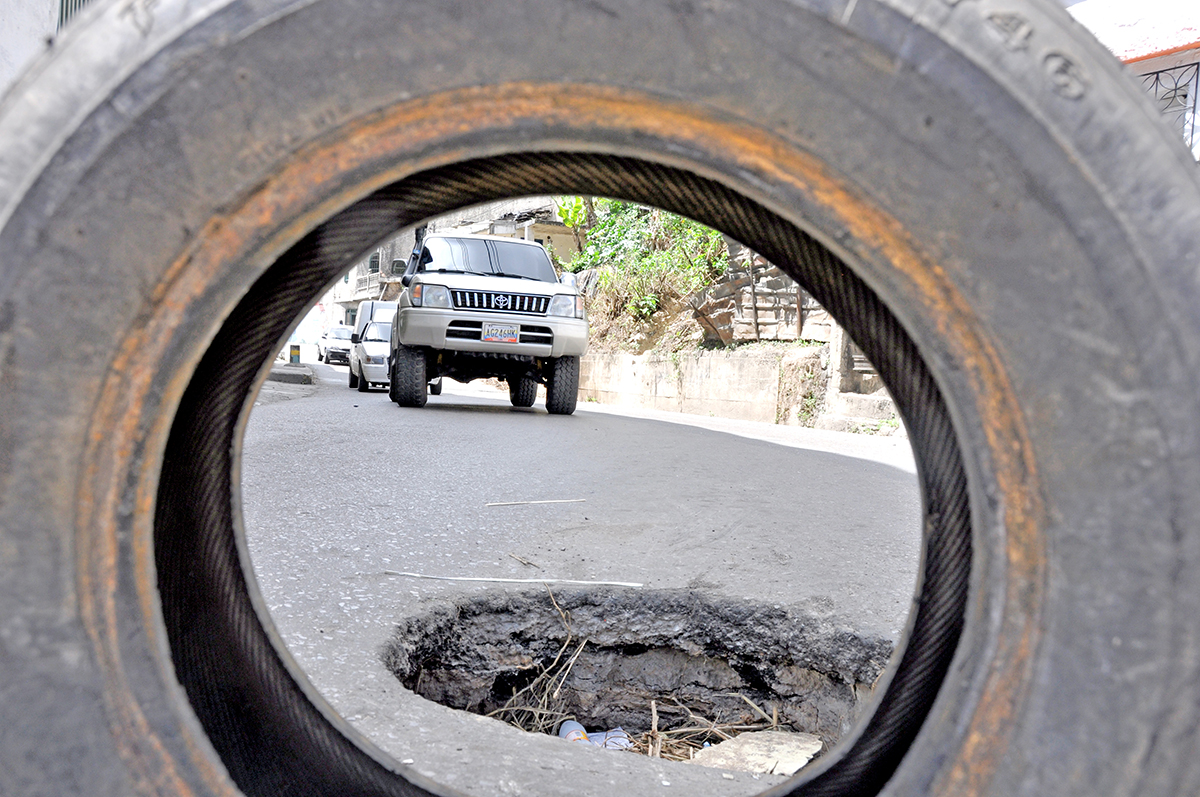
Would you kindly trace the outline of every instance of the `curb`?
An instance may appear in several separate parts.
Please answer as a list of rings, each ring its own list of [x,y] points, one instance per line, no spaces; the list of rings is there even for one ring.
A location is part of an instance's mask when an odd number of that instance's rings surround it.
[[[314,376],[311,368],[307,365],[288,363],[273,363],[268,377],[269,381],[299,384],[314,384]]]

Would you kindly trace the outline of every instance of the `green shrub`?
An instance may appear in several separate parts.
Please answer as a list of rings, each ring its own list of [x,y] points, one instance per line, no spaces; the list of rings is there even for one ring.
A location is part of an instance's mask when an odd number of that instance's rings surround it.
[[[646,320],[673,299],[689,295],[712,282],[723,273],[728,262],[727,248],[720,233],[696,222],[662,210],[619,200],[597,199],[592,202],[591,212],[581,197],[567,197],[558,199],[559,218],[578,231],[585,227],[586,238],[583,248],[567,266],[573,272],[594,268],[598,275],[598,292],[590,311],[613,318],[623,314],[635,320]]]

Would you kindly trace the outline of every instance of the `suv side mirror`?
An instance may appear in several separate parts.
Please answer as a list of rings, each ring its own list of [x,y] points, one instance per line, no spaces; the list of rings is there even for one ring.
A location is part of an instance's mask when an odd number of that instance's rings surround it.
[[[562,284],[573,289],[577,289],[577,279],[575,273],[565,271],[560,275],[559,282]]]
[[[359,334],[355,333],[351,335],[351,344],[357,344],[361,342]]]

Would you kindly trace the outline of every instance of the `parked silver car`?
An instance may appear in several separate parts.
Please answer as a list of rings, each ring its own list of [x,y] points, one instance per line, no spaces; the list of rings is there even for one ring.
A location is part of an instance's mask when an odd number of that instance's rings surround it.
[[[387,363],[389,339],[391,335],[391,324],[383,322],[370,322],[364,326],[362,333],[351,335],[349,387],[356,388],[361,392],[367,391],[371,384],[387,385],[389,380]]]
[[[462,382],[491,377],[505,379],[513,406],[533,406],[539,384],[546,384],[546,409],[553,414],[570,414],[576,409],[580,356],[587,350],[589,331],[583,300],[573,284],[573,276],[560,283],[546,250],[539,243],[494,236],[428,235],[408,261],[390,343],[389,371],[391,399],[402,406],[424,406],[429,381],[446,376]]]
[[[335,362],[349,364],[350,340],[353,331],[351,327],[343,325],[338,325],[326,330],[317,341],[317,360],[329,363]]]

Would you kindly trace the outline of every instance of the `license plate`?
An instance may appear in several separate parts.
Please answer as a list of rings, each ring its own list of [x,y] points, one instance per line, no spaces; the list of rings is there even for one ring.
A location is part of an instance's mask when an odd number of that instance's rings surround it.
[[[484,323],[482,327],[481,340],[485,342],[510,343],[519,343],[519,325],[511,324],[502,324]]]

